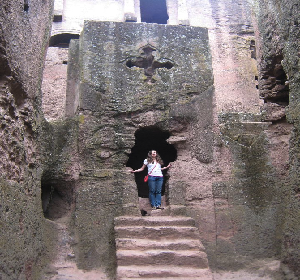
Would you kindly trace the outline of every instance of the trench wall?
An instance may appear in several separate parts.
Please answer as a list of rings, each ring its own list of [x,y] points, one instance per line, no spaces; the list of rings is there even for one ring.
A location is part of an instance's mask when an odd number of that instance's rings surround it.
[[[41,279],[41,269],[47,260],[48,252],[51,243],[49,237],[53,234],[44,219],[41,204],[41,144],[40,138],[42,113],[41,106],[41,93],[40,89],[45,52],[48,42],[53,5],[53,1],[4,1],[0,5],[0,116],[0,151],[1,159],[0,167],[1,171],[0,178],[0,236],[1,242],[0,256],[1,260],[0,269],[0,279]]]
[[[269,84],[269,90],[267,94],[271,103],[277,95],[277,102],[280,106],[284,105],[281,101],[287,89],[289,93],[288,100],[288,106],[285,105],[285,113],[288,121],[292,126],[289,153],[289,175],[287,183],[283,185],[283,198],[285,209],[285,221],[283,227],[282,242],[282,252],[281,256],[283,265],[283,270],[287,278],[299,277],[299,251],[296,249],[299,245],[300,239],[299,234],[300,230],[298,221],[299,219],[299,198],[298,177],[299,168],[298,157],[299,151],[298,147],[299,137],[299,110],[299,48],[299,3],[296,1],[258,1],[259,6],[257,10],[258,20],[258,29],[260,33],[260,49],[261,59],[259,63],[262,75],[261,80],[261,85],[264,90],[265,83]],[[285,75],[285,81],[281,82],[278,73],[283,68]],[[265,81],[269,78],[269,81]]]

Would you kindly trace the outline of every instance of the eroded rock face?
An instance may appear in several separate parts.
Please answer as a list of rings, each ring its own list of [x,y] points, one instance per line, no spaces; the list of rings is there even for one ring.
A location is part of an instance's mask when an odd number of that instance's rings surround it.
[[[48,241],[48,231],[41,211],[40,164],[39,142],[38,135],[40,131],[41,118],[41,101],[40,88],[43,64],[49,29],[53,1],[25,1],[26,3],[15,1],[4,1],[0,5],[0,135],[0,167],[1,171],[0,178],[1,189],[0,194],[0,205],[1,219],[0,233],[1,245],[0,254],[1,262],[0,279],[39,279],[41,266],[45,263],[38,257],[45,253]]]
[[[286,279],[297,279],[300,274],[299,267],[300,257],[298,247],[300,243],[299,231],[300,233],[299,222],[299,188],[298,189],[299,181],[299,166],[297,158],[299,154],[298,144],[299,140],[299,136],[298,132],[299,128],[299,101],[298,94],[300,86],[299,77],[299,5],[298,1],[282,1],[279,3],[275,1],[269,1],[267,4],[260,0],[259,18],[259,28],[261,36],[261,56],[260,65],[262,77],[261,76],[262,95],[264,99],[277,104],[269,106],[267,102],[267,111],[272,113],[267,115],[267,119],[272,121],[280,119],[284,121],[283,110],[288,103],[290,105],[285,109],[289,122],[293,123],[289,152],[289,183],[282,185],[284,196],[284,203],[286,212],[285,222],[283,228],[283,241],[281,254],[284,274]],[[280,126],[279,134],[282,138],[287,125],[280,121],[277,126]]]
[[[202,28],[144,24],[93,22],[87,22],[77,46],[80,50],[79,59],[73,58],[72,63],[78,62],[78,66],[70,69],[69,75],[72,79],[72,88],[79,88],[78,92],[68,90],[67,100],[78,100],[77,109],[79,120],[79,146],[80,177],[76,187],[76,229],[79,238],[78,253],[80,266],[87,268],[104,265],[111,268],[114,262],[114,254],[112,230],[114,216],[126,213],[139,215],[137,186],[133,175],[128,172],[128,167],[136,169],[141,166],[150,149],[156,149],[167,163],[176,159],[176,149],[180,150],[181,141],[165,142],[169,136],[184,140],[184,149],[202,164],[212,162],[212,106],[213,82],[207,30]],[[172,177],[167,188],[183,186],[180,175]],[[175,152],[170,156],[167,151],[170,145]],[[76,54],[76,43],[72,44],[72,53]],[[177,164],[185,160],[178,154]],[[184,182],[187,188],[194,188],[188,182]],[[74,86],[75,81],[80,81],[79,87]],[[128,162],[132,152],[136,154]],[[175,198],[170,190],[170,199]],[[184,208],[184,196],[181,201]],[[162,142],[157,141],[161,136]],[[70,106],[72,111],[75,106]]]
[[[43,96],[43,112],[46,119],[49,121],[51,121],[65,118],[65,112],[67,75],[68,48],[54,47],[48,47],[47,54],[45,62],[45,68],[43,74],[42,92]]]
[[[41,131],[41,111],[40,80],[52,1],[26,1],[22,4],[4,0],[1,4],[0,55],[0,99],[1,209],[1,259],[5,265],[1,269],[0,276],[4,279],[39,279],[40,257],[47,247],[49,231],[44,218],[57,219],[72,213],[75,236],[74,249],[79,267],[85,269],[104,266],[113,275],[114,254],[113,217],[125,214],[139,215],[138,196],[146,193],[138,177],[134,178],[126,168],[139,168],[149,149],[156,148],[167,162],[176,160],[166,177],[165,194],[171,213],[192,216],[195,220],[208,253],[210,267],[225,269],[239,269],[254,258],[281,258],[286,279],[296,279],[299,275],[299,162],[299,97],[299,7],[296,0],[260,2],[256,9],[260,34],[256,44],[250,17],[250,6],[243,1],[206,1],[204,9],[206,14],[212,13],[211,33],[218,104],[213,104],[213,85],[211,61],[206,30],[201,28],[106,22],[87,22],[80,40],[71,42],[67,88],[66,114],[73,119],[52,124],[44,123]],[[57,64],[65,76],[65,50],[59,50],[63,55]],[[190,23],[201,22],[201,13],[195,9]],[[264,101],[263,114],[259,115],[259,95]],[[52,118],[63,117],[63,110],[57,110]],[[199,2],[187,1],[191,11]],[[227,113],[213,114],[213,106]],[[257,75],[255,58],[260,64]],[[52,114],[52,103],[46,109]],[[258,79],[258,90],[254,87]],[[40,152],[43,156],[40,166]]]
[[[264,96],[266,101],[265,114],[241,113],[220,113],[218,128],[213,126],[212,99],[213,94],[210,59],[205,32],[200,28],[122,23],[87,22],[79,41],[73,41],[70,46],[71,52],[68,75],[67,102],[67,115],[79,118],[78,147],[79,178],[75,185],[75,228],[78,238],[76,249],[78,264],[82,269],[103,266],[111,271],[115,260],[113,243],[112,224],[113,217],[126,213],[138,216],[137,197],[142,194],[139,175],[135,179],[127,172],[125,166],[136,169],[140,167],[149,149],[155,148],[159,151],[160,145],[151,139],[167,132],[165,140],[176,149],[175,163],[169,173],[165,194],[172,214],[189,215],[195,219],[208,252],[211,267],[222,269],[240,269],[253,259],[277,258],[281,251],[282,224],[284,217],[282,199],[287,174],[289,141],[291,126],[284,121],[286,103],[277,101],[282,97],[272,84]],[[283,70],[277,65],[276,71],[268,70],[272,75]],[[219,129],[221,133],[220,139],[212,134]],[[143,130],[143,141],[137,138]],[[255,44],[250,42],[250,48]]]

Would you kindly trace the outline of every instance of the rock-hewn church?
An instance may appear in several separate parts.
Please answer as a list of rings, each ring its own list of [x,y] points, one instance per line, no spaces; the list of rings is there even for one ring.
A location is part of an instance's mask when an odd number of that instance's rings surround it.
[[[299,279],[300,275],[300,202],[299,175],[300,171],[299,122],[300,90],[299,59],[299,4],[297,0],[90,0],[3,0],[0,4],[0,213],[0,280],[53,280],[198,279],[220,280],[231,279]],[[169,168],[163,172],[162,209],[152,209],[149,200],[149,188],[143,179],[147,172],[130,173],[142,166],[149,150],[156,150]]]

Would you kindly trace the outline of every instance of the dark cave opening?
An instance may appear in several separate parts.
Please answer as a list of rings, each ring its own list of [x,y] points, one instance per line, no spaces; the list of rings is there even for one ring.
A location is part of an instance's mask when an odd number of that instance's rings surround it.
[[[48,180],[42,179],[41,186],[41,194],[42,206],[44,217],[51,220],[55,220],[61,218],[65,216],[70,212],[73,201],[74,201],[73,196],[74,192],[73,190],[73,186],[72,182],[68,182],[57,180]]]
[[[150,150],[156,150],[161,157],[164,162],[164,166],[166,166],[177,159],[177,151],[173,144],[169,144],[166,140],[170,137],[170,133],[168,131],[164,131],[159,128],[155,126],[151,126],[138,129],[135,133],[135,146],[131,149],[131,153],[127,162],[126,166],[130,167],[135,170],[140,168],[143,164],[144,159],[146,159],[147,155]],[[145,183],[143,179],[146,174],[147,176],[147,167],[143,172],[139,172],[134,174],[138,190],[138,196],[144,198],[149,198],[149,191],[147,183]],[[167,171],[163,171],[164,177],[164,182],[163,186],[162,195],[164,195],[168,184],[168,178]]]
[[[141,20],[143,22],[150,23],[167,24],[167,22],[169,18],[167,11],[166,0],[150,0],[152,1],[146,0],[140,0],[140,4]]]
[[[277,55],[272,58],[271,64],[268,65],[265,70],[260,71],[262,72],[259,89],[260,89],[260,95],[264,100],[265,103],[269,102],[276,103],[280,105],[287,106],[289,105],[289,84],[287,76],[284,70],[282,65],[283,55]]]

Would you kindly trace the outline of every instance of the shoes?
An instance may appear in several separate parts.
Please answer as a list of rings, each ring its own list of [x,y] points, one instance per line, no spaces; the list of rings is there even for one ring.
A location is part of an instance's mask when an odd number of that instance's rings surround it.
[[[152,210],[155,210],[159,209],[163,210],[165,208],[160,205],[158,206],[152,206]]]

